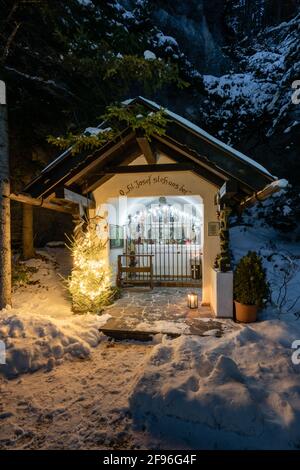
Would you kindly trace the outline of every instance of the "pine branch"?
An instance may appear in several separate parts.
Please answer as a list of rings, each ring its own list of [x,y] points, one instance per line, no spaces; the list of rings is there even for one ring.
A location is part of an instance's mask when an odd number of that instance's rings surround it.
[[[165,134],[165,129],[168,122],[167,116],[163,108],[155,112],[147,112],[143,106],[139,105],[130,106],[118,105],[106,107],[106,113],[101,118],[111,126],[104,129],[99,129],[99,133],[90,135],[84,134],[76,134],[70,133],[63,137],[48,136],[47,141],[62,150],[70,148],[73,155],[86,150],[93,150],[99,148],[107,142],[114,139],[119,135],[121,130],[125,125],[135,131],[140,129],[149,141],[154,134],[161,136]]]

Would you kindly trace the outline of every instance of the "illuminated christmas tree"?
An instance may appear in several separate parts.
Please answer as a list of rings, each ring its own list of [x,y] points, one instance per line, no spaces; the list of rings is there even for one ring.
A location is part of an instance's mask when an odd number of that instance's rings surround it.
[[[103,227],[95,220],[88,221],[85,229],[77,231],[77,234],[72,241],[71,248],[73,260],[73,267],[71,275],[68,280],[68,287],[72,298],[73,310],[79,313],[89,312],[98,313],[102,311],[103,307],[111,303],[116,293],[116,289],[111,286],[111,272],[107,262],[106,250],[107,238],[103,233]]]

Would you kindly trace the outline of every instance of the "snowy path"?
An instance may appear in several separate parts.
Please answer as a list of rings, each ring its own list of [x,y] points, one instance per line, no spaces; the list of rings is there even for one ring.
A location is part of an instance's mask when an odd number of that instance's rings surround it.
[[[21,379],[6,381],[0,377],[0,449],[129,449],[137,445],[138,437],[133,438],[132,422],[126,411],[128,404],[128,397],[137,371],[145,356],[154,345],[122,343],[111,343],[104,341],[93,352],[89,360],[67,362],[49,373],[40,371],[30,375],[23,375]]]
[[[173,340],[158,336],[153,343],[109,342],[105,337],[87,358],[66,361],[49,371],[41,370],[9,381],[0,376],[0,449],[236,449],[294,449],[300,447],[300,367],[292,364],[290,342],[299,336],[300,325],[293,321],[289,324],[277,320],[261,322],[252,327],[243,327],[220,338],[192,336],[182,336]]]
[[[104,315],[71,315],[53,263],[42,259],[31,261],[39,270],[31,277],[34,282],[15,291],[13,308],[0,311],[0,338],[4,339],[7,349],[7,364],[0,367],[0,449],[128,449],[135,448],[160,449],[300,449],[300,364],[292,361],[293,354],[297,362],[300,355],[292,345],[296,341],[300,343],[300,321],[293,313],[277,316],[271,308],[259,317],[262,321],[249,325],[235,325],[234,329],[226,329],[221,337],[184,335],[172,340],[158,333],[152,343],[110,342],[98,329],[108,319]],[[290,291],[298,295],[298,270],[294,286]]]

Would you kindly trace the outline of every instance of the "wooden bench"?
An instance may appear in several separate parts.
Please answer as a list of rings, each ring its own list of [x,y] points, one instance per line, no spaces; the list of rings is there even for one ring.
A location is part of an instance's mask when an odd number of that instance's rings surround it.
[[[118,255],[118,262],[117,285],[119,287],[125,287],[125,285],[139,285],[144,284],[149,285],[150,289],[153,289],[153,255],[124,254],[122,255]],[[141,265],[133,265],[134,263],[139,264],[138,261],[142,258],[146,258],[148,261],[147,265],[139,266]],[[123,273],[127,274],[125,280],[123,278]],[[123,257],[125,260],[125,265],[122,264]],[[141,274],[147,274],[147,277],[141,276]],[[129,259],[129,263],[127,262]]]

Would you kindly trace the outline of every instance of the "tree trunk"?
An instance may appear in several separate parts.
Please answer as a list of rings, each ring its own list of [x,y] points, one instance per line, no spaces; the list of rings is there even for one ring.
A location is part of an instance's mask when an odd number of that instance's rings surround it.
[[[33,207],[27,204],[23,204],[23,257],[25,260],[33,258],[35,255],[34,251],[33,236]]]
[[[8,305],[11,305],[11,244],[10,221],[10,201],[9,197],[10,193],[9,170],[8,134],[7,127],[7,109],[6,110],[5,100],[0,103],[0,310]]]

